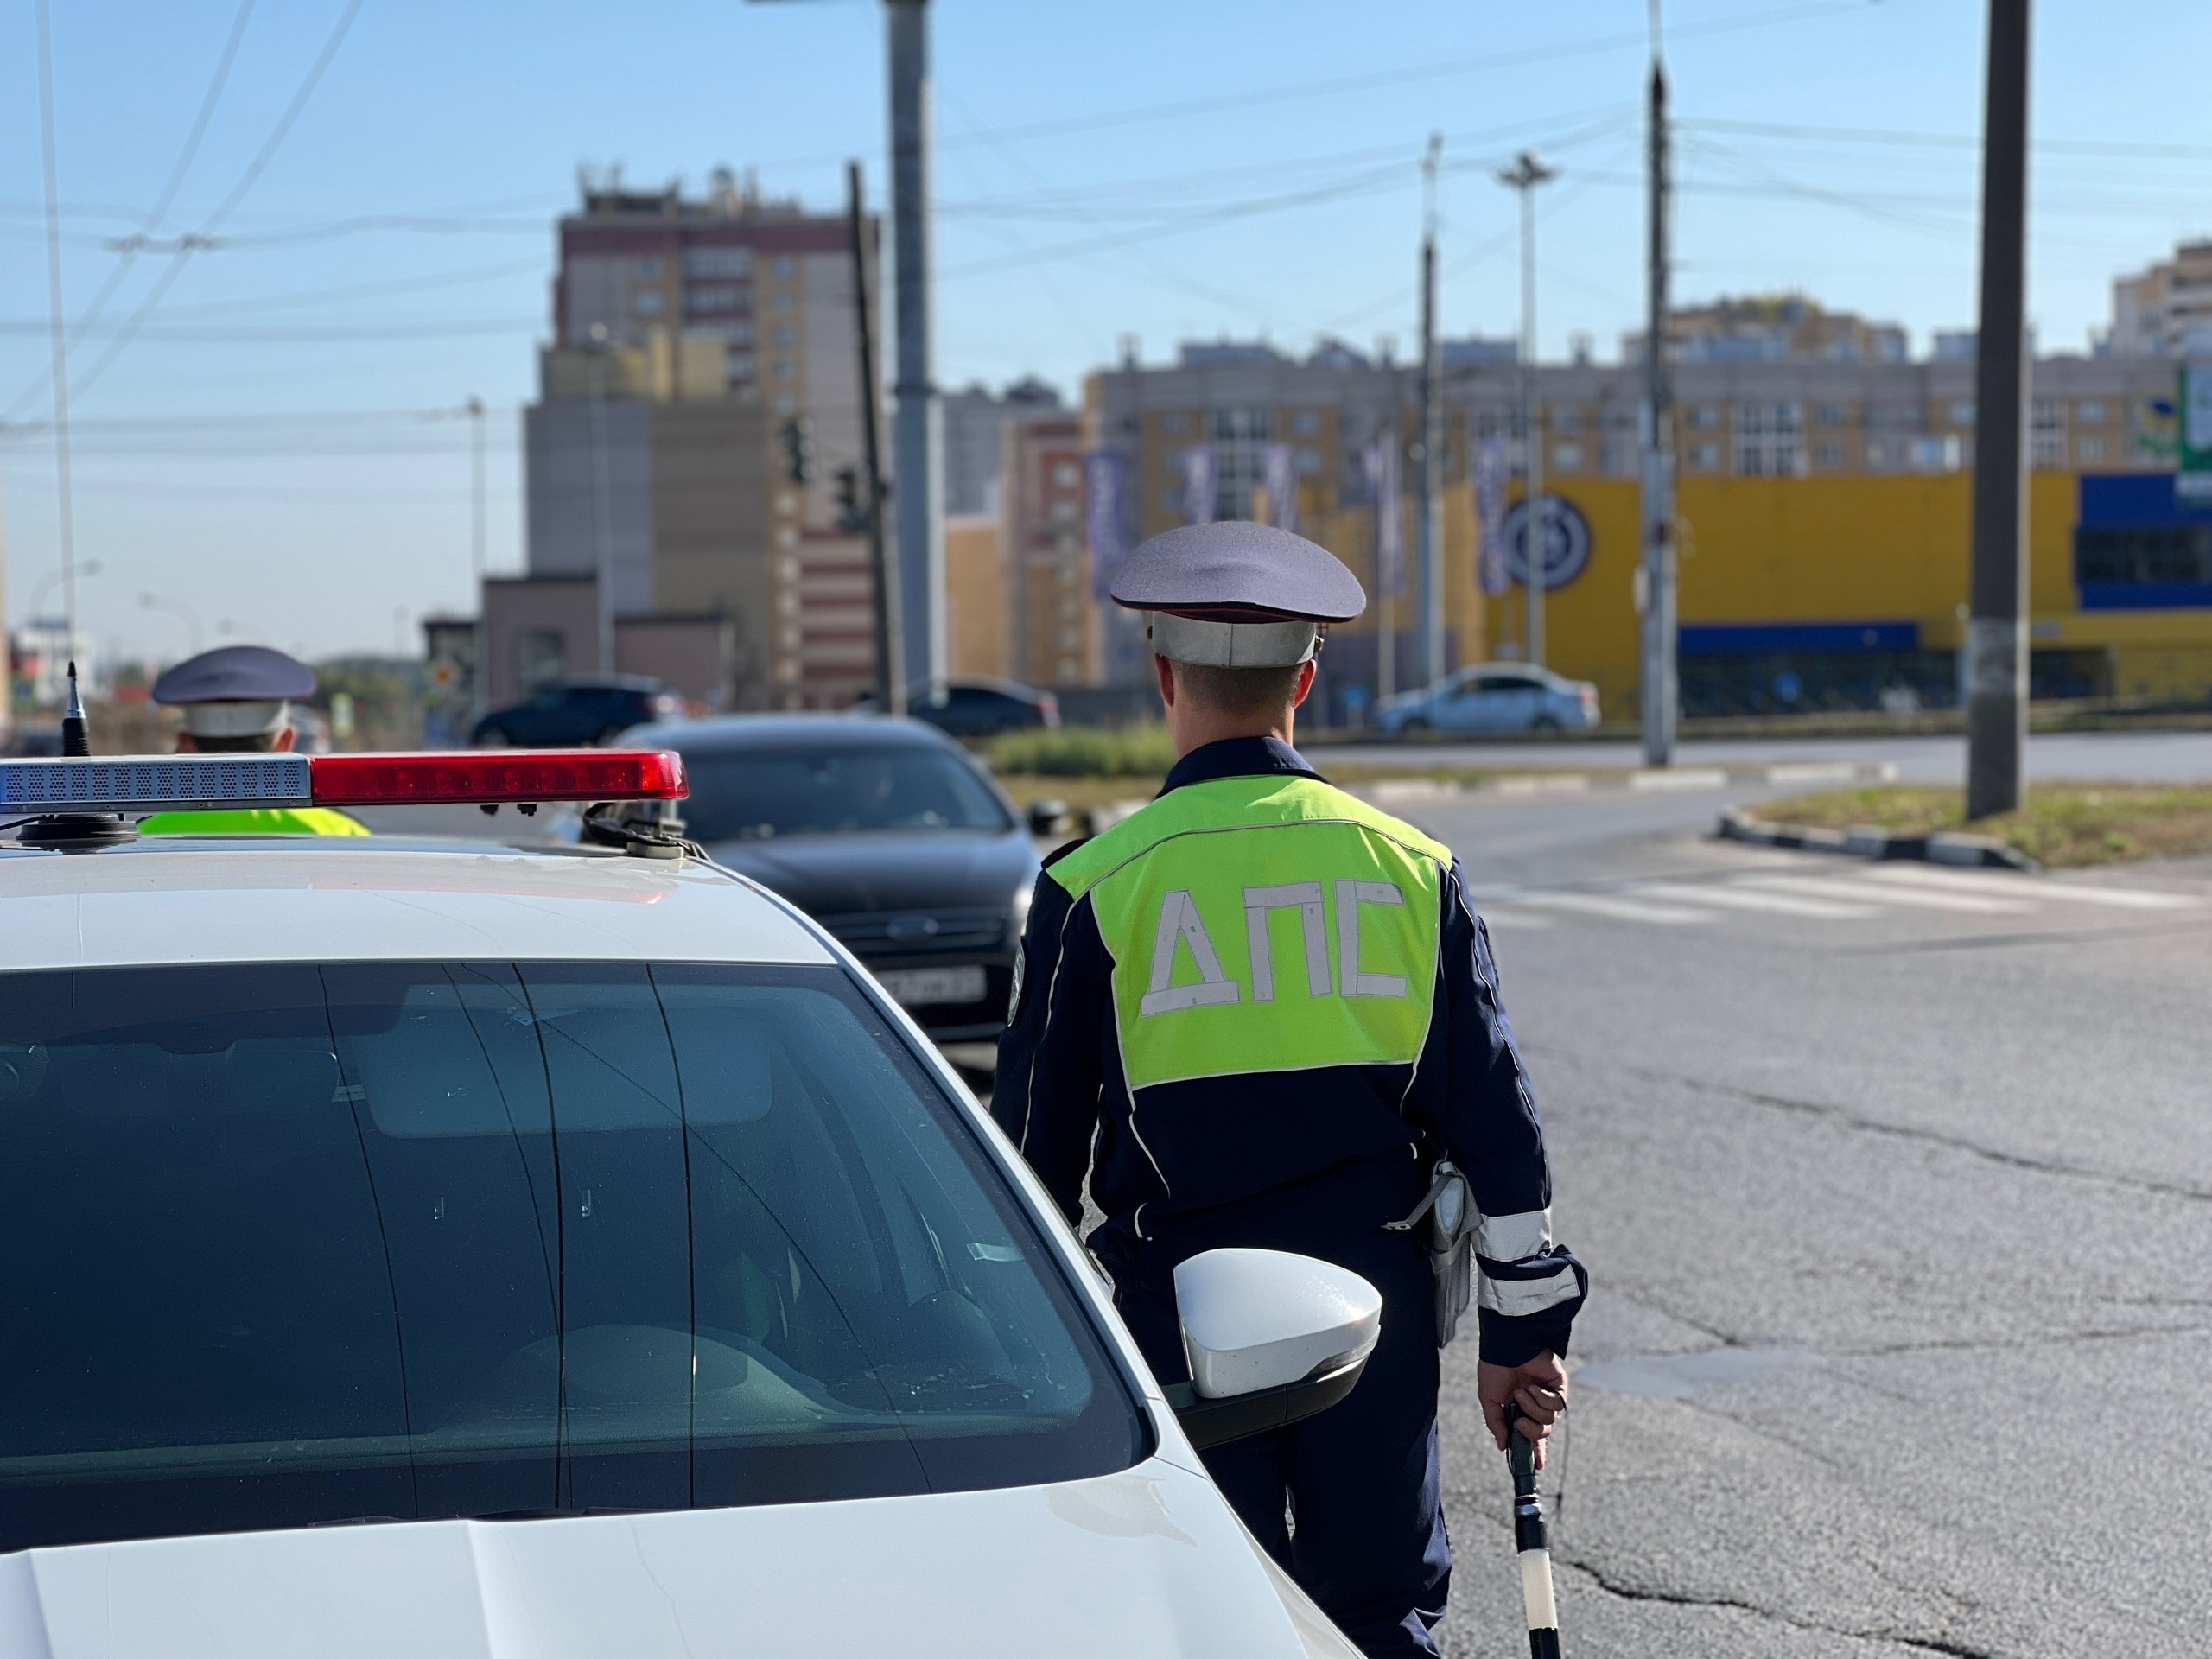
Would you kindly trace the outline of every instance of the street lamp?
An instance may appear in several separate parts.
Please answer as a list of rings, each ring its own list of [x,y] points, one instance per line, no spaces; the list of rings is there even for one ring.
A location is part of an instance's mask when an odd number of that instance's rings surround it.
[[[1520,374],[1524,460],[1523,563],[1526,613],[1524,656],[1531,666],[1541,666],[1544,657],[1545,592],[1548,514],[1544,496],[1541,404],[1536,379],[1536,319],[1534,197],[1535,188],[1557,177],[1557,169],[1543,162],[1534,151],[1523,150],[1511,167],[1497,173],[1497,181],[1520,193],[1522,267],[1522,315]]]
[[[58,569],[43,577],[33,591],[33,596],[25,613],[27,621],[37,619],[46,598],[54,586],[63,582],[66,572]],[[103,567],[99,560],[80,562],[76,568],[76,575],[80,578],[98,576]]]

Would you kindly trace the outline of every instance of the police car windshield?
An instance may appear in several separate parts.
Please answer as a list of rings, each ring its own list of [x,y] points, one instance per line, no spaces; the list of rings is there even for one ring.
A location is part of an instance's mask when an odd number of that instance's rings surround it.
[[[992,790],[964,760],[934,746],[910,745],[810,749],[699,749],[684,753],[690,793],[683,810],[690,835],[703,842],[876,831],[1005,833],[1013,824]]]
[[[1144,1422],[1048,1251],[957,1112],[837,969],[470,963],[133,969],[0,976],[0,1551],[87,1541],[400,1518],[710,1507],[974,1489],[1074,1478],[1128,1466],[1146,1452]]]

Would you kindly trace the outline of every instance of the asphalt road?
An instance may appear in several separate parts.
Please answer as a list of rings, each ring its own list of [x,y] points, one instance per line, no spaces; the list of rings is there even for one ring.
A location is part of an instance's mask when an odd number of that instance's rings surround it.
[[[1555,1538],[1566,1651],[1587,1656],[2202,1655],[2212,1605],[2212,1099],[2204,1036],[2212,975],[2212,860],[2049,878],[1889,866],[1747,849],[1706,838],[1719,801],[1757,798],[1743,790],[1699,797],[1466,798],[1408,813],[1455,847],[1479,888],[1555,1153],[1558,1232],[1589,1262],[1597,1287],[1577,1337],[1572,1429],[1547,1481],[1566,1489]],[[1464,1344],[1447,1354],[1446,1471],[1458,1563],[1446,1652],[1504,1656],[1523,1650],[1503,1468],[1472,1410],[1474,1353]],[[2140,740],[2094,738],[2088,761]]]

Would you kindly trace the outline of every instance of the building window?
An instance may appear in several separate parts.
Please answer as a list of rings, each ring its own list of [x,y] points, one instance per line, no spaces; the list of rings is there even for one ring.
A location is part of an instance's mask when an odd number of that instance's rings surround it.
[[[2031,427],[2037,431],[2063,430],[2065,423],[2064,405],[2055,399],[2034,399],[2031,405]]]
[[[736,284],[725,283],[690,287],[686,291],[683,302],[688,312],[733,311],[745,309],[749,297],[748,290]]]
[[[1815,454],[1815,465],[1824,467],[1840,467],[1844,463],[1844,451],[1841,445],[1831,442],[1825,442],[1816,445]]]
[[[774,401],[775,411],[780,415],[788,415],[796,412],[797,405],[796,397],[789,392],[779,393]]]
[[[1179,411],[1171,411],[1161,415],[1159,418],[1160,429],[1164,435],[1173,436],[1184,435],[1188,429],[1187,416]]]
[[[687,277],[709,278],[748,277],[753,271],[753,253],[748,247],[696,247],[685,250],[683,260],[683,270]]]
[[[1320,451],[1311,448],[1302,448],[1296,452],[1294,462],[1296,471],[1302,476],[1318,476],[1321,471],[1322,462]]]
[[[1263,408],[1233,408],[1213,410],[1211,421],[1212,436],[1218,441],[1268,440],[1274,436],[1274,410]]]
[[[796,378],[796,364],[792,359],[782,359],[777,360],[775,366],[775,377],[781,380],[789,380]]]
[[[2107,418],[2107,407],[2102,400],[2088,399],[2078,402],[2076,405],[2076,414],[2078,420],[2084,423],[2095,424],[2103,423]]]
[[[2066,466],[2066,447],[2063,434],[2037,432],[2031,435],[2031,467],[2037,470],[2061,470]]]
[[[748,354],[732,354],[727,358],[727,374],[732,381],[749,379],[753,377],[754,370],[754,359]]]
[[[1952,425],[1965,427],[1974,425],[1975,419],[1975,404],[1971,400],[1960,400],[1950,404],[1948,413],[1949,422]]]
[[[513,644],[513,674],[516,685],[518,690],[530,691],[560,677],[565,670],[564,637],[559,630],[531,630],[519,632]]]
[[[773,308],[779,311],[789,311],[794,308],[794,296],[789,290],[780,290],[775,293],[772,302]]]
[[[1698,443],[1691,447],[1690,458],[1693,467],[1697,470],[1710,471],[1717,469],[1719,462],[1719,447],[1711,443]]]
[[[634,309],[639,315],[652,316],[660,315],[664,308],[663,295],[658,290],[647,289],[637,292],[633,296]]]
[[[1052,481],[1055,486],[1065,487],[1075,486],[1080,480],[1080,469],[1075,462],[1064,461],[1053,465],[1051,474]]]
[[[779,279],[789,280],[794,273],[794,262],[789,256],[776,257],[772,267],[774,276]]]
[[[1184,493],[1180,487],[1172,487],[1163,491],[1160,499],[1162,511],[1171,513],[1181,513],[1184,505]]]
[[[1580,410],[1562,409],[1551,412],[1550,424],[1553,431],[1564,435],[1579,434],[1582,429],[1582,417]]]
[[[1580,469],[1583,461],[1583,448],[1579,443],[1563,443],[1552,446],[1552,463],[1554,468],[1560,471],[1573,471]]]
[[[1870,469],[1878,469],[1887,464],[1888,452],[1885,445],[1878,441],[1870,439],[1866,447],[1865,455],[1866,467]]]
[[[651,282],[658,280],[662,273],[661,260],[656,257],[645,257],[636,259],[634,265],[634,273],[639,280]]]
[[[1689,410],[1690,423],[1694,428],[1700,429],[1710,429],[1718,427],[1719,419],[1718,408],[1708,405],[1695,405]]]
[[[2081,439],[2076,445],[2080,461],[2085,464],[2101,463],[2106,458],[2106,445],[2103,438],[2092,436]]]
[[[1054,522],[1063,523],[1072,522],[1079,514],[1079,505],[1073,499],[1063,498],[1053,501],[1050,507],[1050,517]]]
[[[1824,427],[1835,428],[1846,426],[1849,423],[1847,410],[1840,404],[1823,404],[1819,407],[1816,416],[1818,423]]]
[[[1318,435],[1321,429],[1321,417],[1319,410],[1301,410],[1294,414],[1291,423],[1292,433],[1300,436],[1311,436]]]

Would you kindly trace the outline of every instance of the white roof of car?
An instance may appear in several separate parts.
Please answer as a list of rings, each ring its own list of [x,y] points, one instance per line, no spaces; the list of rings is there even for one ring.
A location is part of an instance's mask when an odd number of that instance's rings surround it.
[[[245,842],[137,846],[96,854],[0,853],[0,970],[234,962],[368,960],[634,960],[824,964],[836,957],[786,905],[752,882],[691,861],[522,852],[501,848],[379,844],[374,840],[267,839]]]

